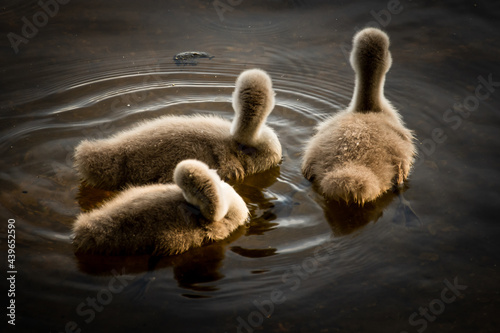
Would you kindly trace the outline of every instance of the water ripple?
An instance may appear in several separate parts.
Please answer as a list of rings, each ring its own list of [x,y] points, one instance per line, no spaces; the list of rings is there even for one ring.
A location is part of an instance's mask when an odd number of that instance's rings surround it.
[[[234,256],[250,259],[264,258],[272,260],[275,267],[287,267],[292,256],[298,260],[331,238],[331,231],[307,181],[301,176],[300,163],[302,149],[316,126],[321,120],[343,108],[350,102],[352,79],[334,71],[329,65],[310,59],[300,59],[296,53],[284,47],[262,48],[262,54],[242,66],[236,61],[227,61],[217,57],[211,60],[202,61],[196,66],[176,66],[170,58],[160,61],[150,58],[135,61],[132,67],[119,64],[115,59],[101,59],[90,72],[86,62],[60,64],[55,68],[45,69],[51,73],[43,90],[35,94],[19,94],[10,99],[9,106],[16,116],[5,117],[15,124],[2,132],[2,151],[12,147],[28,147],[27,155],[16,149],[9,149],[9,159],[13,164],[42,159],[44,166],[37,169],[23,168],[14,176],[28,179],[44,179],[44,184],[50,184],[55,192],[67,193],[69,185],[76,180],[71,158],[75,144],[85,138],[103,138],[143,120],[167,114],[183,115],[197,113],[217,114],[230,120],[233,116],[231,97],[235,79],[242,70],[253,67],[263,68],[271,75],[276,93],[276,107],[268,119],[268,125],[276,131],[283,145],[284,160],[278,171],[269,176],[265,185],[257,178],[239,186],[253,213],[246,233],[235,240],[230,252],[217,248],[217,260],[222,260],[226,252],[227,260],[237,260]],[[34,226],[36,235],[65,246],[69,243],[67,233],[52,230],[50,226]],[[53,198],[39,203],[65,220],[79,207],[56,209]],[[249,272],[266,272],[258,261],[250,261]],[[219,289],[199,290],[189,297],[205,297]],[[28,188],[30,193],[40,191],[37,180]],[[234,291],[232,285],[232,296],[244,290]],[[269,278],[267,273],[262,273],[263,278]],[[73,187],[70,194],[77,190]]]

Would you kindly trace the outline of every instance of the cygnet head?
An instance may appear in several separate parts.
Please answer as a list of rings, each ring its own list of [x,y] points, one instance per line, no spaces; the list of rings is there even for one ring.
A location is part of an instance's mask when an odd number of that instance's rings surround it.
[[[272,82],[270,77],[265,71],[258,69],[252,69],[242,72],[238,77],[233,95],[233,108],[236,114],[232,124],[231,133],[236,141],[247,145],[254,145],[260,136],[261,129],[275,105],[275,94],[272,88]]]
[[[365,28],[356,34],[353,39],[353,48],[350,57],[350,62],[353,69],[358,73],[369,74],[366,72],[370,72],[376,73],[380,76],[385,74],[391,66],[392,62],[392,58],[389,49],[390,42],[387,34],[379,29],[373,28]]]
[[[206,164],[197,160],[184,160],[177,165],[174,171],[174,182],[182,189],[184,198],[190,203],[200,208],[202,215],[210,221],[219,221],[225,216],[228,210],[229,206],[224,194],[222,187],[223,182],[218,175],[215,170],[210,169]]]

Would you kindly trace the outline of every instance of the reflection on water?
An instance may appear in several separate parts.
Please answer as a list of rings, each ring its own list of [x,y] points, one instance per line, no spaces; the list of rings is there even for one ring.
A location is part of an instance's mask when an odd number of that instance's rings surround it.
[[[387,207],[394,199],[395,195],[391,192],[387,192],[387,193],[374,202],[370,202],[362,207],[356,204],[347,204],[343,202],[331,201],[325,201],[323,207],[327,221],[328,221],[332,229],[333,235],[338,236],[350,234],[371,222],[375,222],[382,217],[384,211]]]
[[[229,242],[233,241],[242,235],[242,231],[237,231],[228,239],[222,242],[210,244],[202,248],[198,248],[181,255],[166,257],[142,256],[107,256],[79,255],[77,258],[80,270],[89,274],[96,275],[112,275],[113,272],[118,271],[125,267],[128,274],[140,275],[141,277],[134,281],[132,288],[135,289],[136,297],[146,297],[151,284],[153,284],[162,277],[161,271],[164,272],[166,267],[173,267],[173,276],[177,281],[179,287],[183,289],[187,289],[198,293],[184,293],[183,296],[193,298],[205,298],[210,297],[209,293],[218,290],[217,286],[210,283],[224,278],[224,275],[220,272],[220,268],[224,259],[226,248]]]
[[[96,208],[100,207],[105,201],[109,200],[119,192],[114,191],[110,191],[97,188],[90,186],[83,181],[80,185],[78,193],[76,197],[79,205],[83,211],[89,211]]]
[[[330,225],[334,236],[348,235],[361,228],[371,222],[376,223],[388,210],[388,206],[397,200],[397,205],[394,209],[392,220],[394,223],[408,227],[417,227],[421,225],[421,221],[416,213],[412,208],[410,202],[404,198],[403,193],[407,188],[394,188],[387,192],[375,201],[365,203],[362,207],[354,203],[348,203],[335,201],[322,198],[318,199],[321,203],[326,219]]]
[[[427,321],[427,332],[494,332],[500,324],[492,314],[498,312],[498,222],[500,151],[498,134],[500,99],[497,84],[456,129],[442,116],[456,104],[472,100],[480,76],[498,82],[497,63],[498,46],[495,28],[500,5],[480,2],[445,4],[420,1],[400,1],[403,11],[388,17],[388,1],[346,3],[331,1],[220,1],[228,6],[221,17],[213,2],[140,2],[111,0],[107,2],[68,2],[14,53],[8,38],[3,38],[0,101],[0,184],[0,212],[5,219],[16,219],[17,326],[20,331],[64,331],[67,324],[73,322],[84,332],[144,332],[167,328],[176,332],[235,332],[242,318],[251,330],[269,332],[414,332],[422,327],[409,321],[409,316],[440,296],[444,280],[457,278],[469,288],[432,321]],[[260,67],[272,75],[277,104],[268,121],[282,142],[284,158],[280,166],[234,185],[250,209],[252,220],[229,238],[173,257],[128,256],[124,257],[74,256],[70,229],[79,212],[92,209],[115,194],[82,185],[72,165],[73,148],[83,139],[107,137],[140,121],[164,115],[215,114],[232,120],[231,95],[237,75],[244,69]],[[373,13],[382,17],[391,42],[394,63],[387,77],[386,95],[400,111],[407,126],[415,131],[421,147],[421,157],[404,189],[389,193],[362,208],[323,200],[300,174],[301,151],[319,122],[349,105],[355,77],[344,54],[356,28],[375,20]],[[30,21],[42,9],[37,1],[7,1],[2,8],[0,26],[5,36],[10,32],[22,35],[23,17]],[[203,51],[215,57],[194,59],[198,63],[179,67],[172,57],[184,51]],[[89,298],[101,299],[103,308],[91,321],[76,309]],[[103,296],[116,271],[131,282],[108,301]],[[262,304],[269,304],[273,290],[282,290],[285,301],[273,304],[272,314],[263,315]],[[432,137],[438,127],[447,140],[436,144]],[[6,238],[6,223],[0,225],[0,233]]]

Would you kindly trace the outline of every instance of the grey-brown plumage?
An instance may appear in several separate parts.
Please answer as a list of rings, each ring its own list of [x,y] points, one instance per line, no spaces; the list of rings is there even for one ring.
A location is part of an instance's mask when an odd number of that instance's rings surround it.
[[[233,95],[233,104],[236,115],[232,123],[218,116],[165,116],[151,121],[147,121],[104,140],[84,140],[75,149],[75,166],[84,180],[91,185],[107,189],[117,189],[126,184],[133,184],[137,185],[155,182],[167,183],[172,181],[173,171],[177,163],[185,159],[197,159],[206,163],[217,171],[223,180],[241,180],[244,176],[266,170],[280,163],[282,156],[281,146],[277,136],[271,128],[265,125],[265,121],[274,107],[274,93],[270,77],[263,70],[254,69],[245,71],[238,77]]]
[[[75,249],[77,253],[87,253],[113,255],[141,254],[168,255],[182,253],[193,247],[198,247],[207,242],[221,240],[225,238],[248,219],[249,212],[243,199],[226,183],[221,181],[215,170],[210,170],[205,163],[195,160],[184,160],[175,169],[175,184],[159,184],[131,187],[125,190],[99,208],[79,215],[73,227]]]
[[[389,37],[379,29],[367,28],[357,33],[354,37],[350,62],[356,74],[355,90],[352,101],[347,109],[329,118],[318,126],[317,132],[306,146],[302,167],[304,176],[318,185],[320,191],[324,196],[337,200],[353,201],[361,204],[375,199],[396,184],[400,184],[408,177],[416,151],[413,142],[413,133],[405,127],[398,112],[385,98],[383,94],[385,75],[393,62],[389,50]]]

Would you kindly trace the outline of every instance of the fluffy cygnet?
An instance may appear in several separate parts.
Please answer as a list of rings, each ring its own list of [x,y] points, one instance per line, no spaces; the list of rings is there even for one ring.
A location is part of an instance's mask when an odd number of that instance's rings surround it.
[[[302,167],[302,172],[307,179],[314,181],[323,195],[336,200],[354,201],[362,205],[365,202],[374,200],[395,184],[402,184],[409,174],[416,152],[413,140],[413,133],[405,127],[400,115],[384,96],[384,86],[385,76],[391,65],[392,59],[389,50],[389,37],[379,29],[368,28],[359,32],[354,36],[350,62],[356,74],[355,88],[353,98],[348,108],[326,120],[317,127],[317,132],[306,146]]]
[[[172,181],[172,174],[176,164],[185,159],[197,159],[216,169],[223,180],[241,180],[244,176],[264,171],[279,164],[282,158],[281,146],[277,136],[271,128],[265,125],[266,119],[273,109],[275,104],[274,93],[271,80],[267,73],[256,68],[242,72],[237,80],[233,98],[235,117],[232,123],[220,117],[214,116],[166,116],[142,123],[130,129],[103,140],[84,140],[75,149],[75,165],[83,179],[90,185],[107,189],[117,189],[126,184],[133,184],[137,185],[155,182],[167,183]]]
[[[234,230],[247,221],[249,212],[243,199],[226,183],[221,181],[215,170],[210,170],[205,163],[195,160],[185,160],[178,164],[174,172],[174,184],[159,184],[131,187],[125,190],[99,208],[79,215],[74,225],[74,243],[77,253],[87,253],[113,255],[139,254],[170,255],[184,252],[191,248],[200,246],[207,242],[221,240],[229,236]]]

